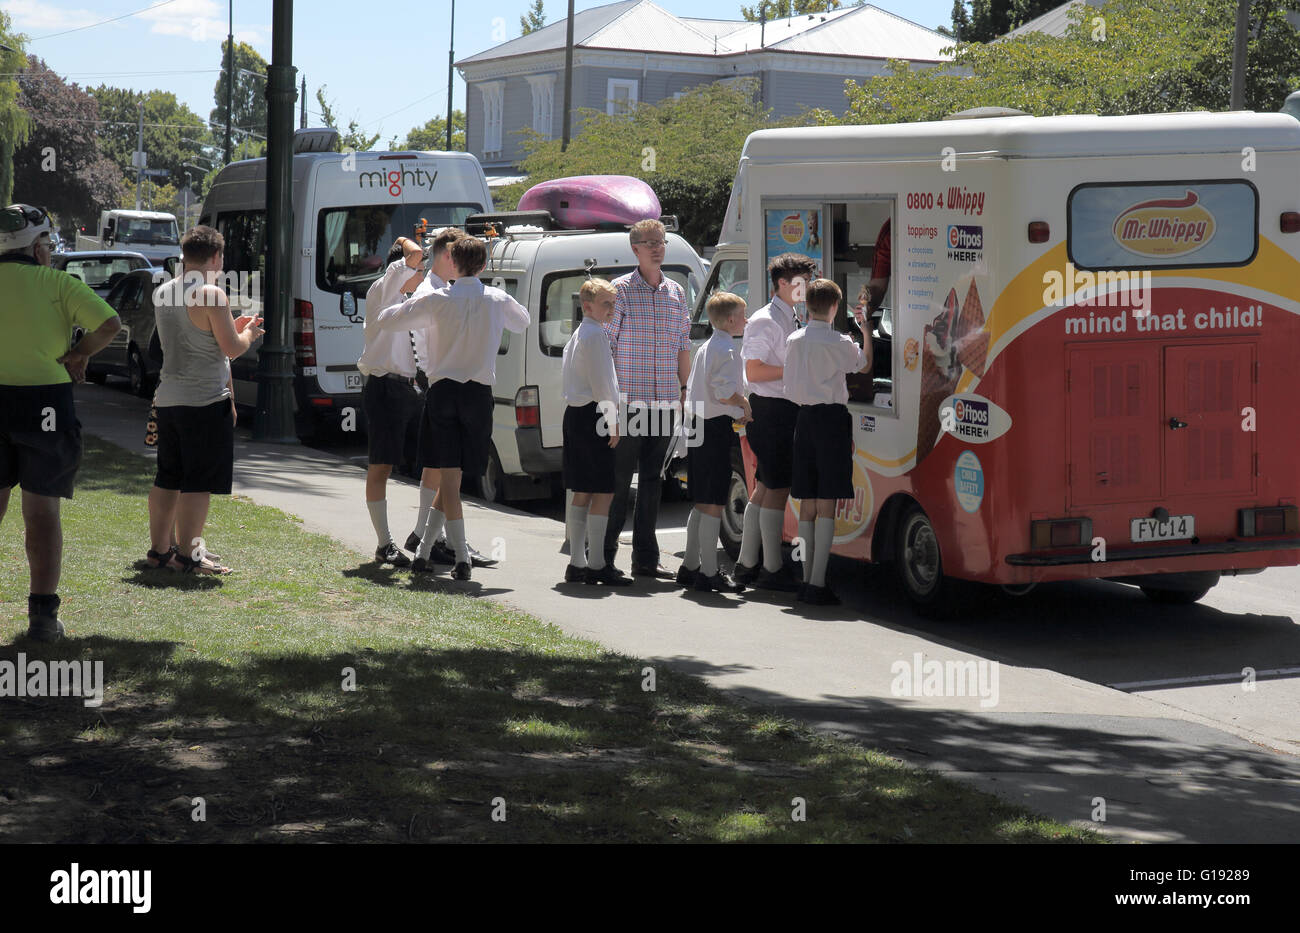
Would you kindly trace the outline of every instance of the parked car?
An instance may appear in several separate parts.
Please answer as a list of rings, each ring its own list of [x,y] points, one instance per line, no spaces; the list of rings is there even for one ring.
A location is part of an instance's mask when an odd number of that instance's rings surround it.
[[[121,319],[122,327],[107,347],[90,359],[87,368],[87,380],[103,385],[108,375],[126,376],[131,393],[144,398],[151,397],[157,384],[161,367],[161,350],[156,350],[156,358],[148,352],[155,328],[154,309],[151,298],[155,285],[155,269],[148,267],[127,272],[113,287],[105,299]]]
[[[102,297],[107,297],[111,289],[128,273],[135,270],[152,268],[150,261],[139,252],[119,251],[76,251],[53,254],[51,261],[52,267],[66,272],[82,280]]]

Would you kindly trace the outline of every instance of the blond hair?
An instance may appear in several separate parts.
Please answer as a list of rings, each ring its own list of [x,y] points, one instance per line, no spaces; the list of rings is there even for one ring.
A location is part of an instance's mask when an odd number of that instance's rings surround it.
[[[644,219],[633,224],[629,230],[630,242],[634,244],[644,241],[650,233],[657,234],[659,238],[666,238],[666,229],[661,221],[654,219]]]
[[[720,291],[710,297],[706,305],[706,311],[711,324],[718,328],[737,308],[743,313],[746,307],[746,303],[743,298],[733,293]]]
[[[602,295],[616,297],[617,293],[613,285],[608,281],[602,278],[591,278],[583,283],[579,291],[580,300],[584,303],[593,303]]]

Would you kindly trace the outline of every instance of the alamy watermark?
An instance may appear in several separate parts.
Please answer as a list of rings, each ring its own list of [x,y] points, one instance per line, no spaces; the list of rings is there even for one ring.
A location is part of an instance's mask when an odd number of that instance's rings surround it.
[[[103,661],[47,661],[39,659],[28,659],[25,653],[19,652],[15,661],[0,660],[0,697],[83,697],[85,707],[99,707],[104,700]]]
[[[911,661],[899,659],[891,663],[890,672],[894,676],[890,686],[891,695],[897,697],[951,697],[964,696],[979,697],[981,708],[997,707],[999,700],[999,662],[984,660],[924,660],[923,653],[915,652]]]

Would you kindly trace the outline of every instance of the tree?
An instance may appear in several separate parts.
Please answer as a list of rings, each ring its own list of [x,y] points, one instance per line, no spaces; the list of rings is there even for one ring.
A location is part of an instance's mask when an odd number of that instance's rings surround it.
[[[742,7],[741,12],[744,19],[751,22],[758,22],[761,18],[761,12],[766,8],[766,19],[770,21],[794,16],[828,12],[843,6],[842,0],[760,0],[752,7]],[[858,0],[854,5],[863,5],[867,0]]]
[[[95,98],[80,88],[66,83],[41,60],[31,55],[19,80],[22,89],[17,102],[27,114],[31,130],[29,137],[16,151],[12,160],[15,195],[19,201],[41,206],[57,216],[63,229],[96,224],[100,210],[116,206],[123,190],[121,168],[101,150],[100,114]]]
[[[560,143],[529,130],[523,130],[525,155],[520,167],[529,180],[494,193],[494,201],[503,209],[512,208],[530,185],[558,177],[587,174],[624,174],[644,179],[655,191],[665,212],[681,217],[684,237],[699,245],[716,243],[743,143],[751,131],[778,125],[794,125],[809,122],[805,115],[778,123],[768,123],[769,112],[756,102],[757,80],[751,79],[731,85],[707,84],[687,91],[681,98],[640,104],[628,114],[608,115],[603,110],[579,109],[578,130],[564,153]]]
[[[268,118],[268,107],[265,95],[267,79],[268,62],[247,43],[240,42],[235,45],[235,77],[233,89],[233,126],[265,137]],[[214,88],[215,107],[211,110],[209,119],[213,132],[223,139],[226,123],[227,82],[226,77],[229,42],[223,40],[222,46],[220,74]],[[240,140],[236,134],[232,139],[232,146],[237,146]]]
[[[966,6],[965,0],[954,0],[953,4],[951,28],[937,27],[939,31],[960,41],[971,41],[971,21]]]
[[[545,26],[545,15],[543,9],[543,0],[533,0],[532,5],[525,16],[520,16],[521,35],[527,35]]]
[[[969,15],[966,10],[967,0],[955,0],[951,34],[964,41],[990,42],[1017,27],[1059,6],[1062,0],[969,0]]]
[[[367,151],[374,147],[381,134],[377,133],[370,137],[362,133],[356,120],[352,118],[349,122],[348,132],[342,134],[339,143],[340,151],[345,151],[350,149],[354,151]],[[332,108],[325,98],[326,84],[316,90],[316,97],[324,123],[328,128],[339,129]]]
[[[28,115],[18,102],[20,90],[18,81],[13,76],[22,69],[26,62],[24,51],[26,38],[12,32],[10,16],[0,9],[0,43],[15,51],[10,52],[0,51],[0,204],[11,204],[14,187],[14,160],[16,152],[26,139],[30,128]]]
[[[906,62],[891,61],[889,73],[861,84],[846,82],[850,107],[843,123],[885,123],[939,119],[952,112],[979,106],[1013,107],[1037,115],[1072,113],[1126,114],[1197,110],[1225,110],[1228,106],[1236,0],[1206,0],[1194,5],[1181,0],[1108,0],[1101,23],[1093,22],[1100,10],[1083,5],[1071,11],[1071,23],[1063,38],[1034,33],[991,43],[959,43],[950,67],[910,69]],[[1284,16],[1295,0],[1255,0],[1249,45],[1246,90],[1246,109],[1276,112],[1300,76],[1300,36]]]
[[[446,145],[446,122],[444,117],[436,116],[427,121],[423,126],[413,128],[409,131],[401,148],[413,150],[444,150]],[[466,116],[462,110],[453,110],[452,147],[453,151],[465,151]]]
[[[135,172],[131,165],[131,155],[137,148],[139,104],[144,102],[144,122],[143,141],[149,168],[166,170],[170,181],[174,183],[184,175],[184,163],[194,161],[194,156],[202,155],[213,142],[203,119],[178,100],[174,93],[156,89],[145,93],[103,85],[90,90],[98,105],[101,125],[99,141],[101,150],[118,165],[134,197]]]

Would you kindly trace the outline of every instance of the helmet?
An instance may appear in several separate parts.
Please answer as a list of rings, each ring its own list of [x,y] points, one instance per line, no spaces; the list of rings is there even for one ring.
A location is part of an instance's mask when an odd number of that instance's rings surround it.
[[[52,225],[48,214],[42,209],[23,204],[14,204],[0,211],[0,253],[32,247],[43,235],[48,241],[52,230]]]

